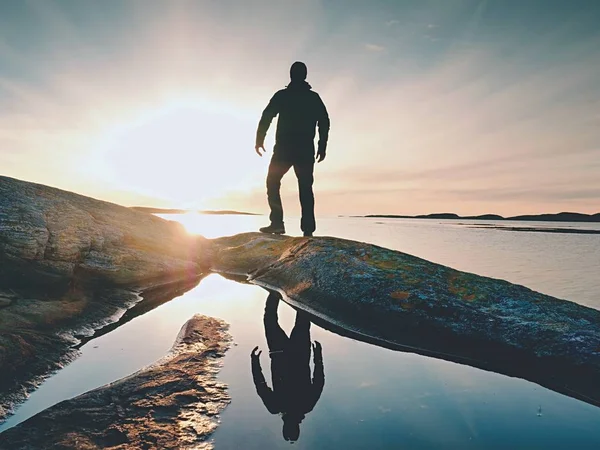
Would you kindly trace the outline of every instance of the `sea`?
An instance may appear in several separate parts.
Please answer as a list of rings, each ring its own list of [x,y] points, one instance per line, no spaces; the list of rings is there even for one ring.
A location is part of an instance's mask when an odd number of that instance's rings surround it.
[[[310,338],[322,345],[325,383],[315,407],[301,421],[297,440],[284,439],[282,416],[269,412],[258,395],[252,379],[250,353],[257,345],[263,352],[260,359],[267,383],[271,386],[270,367],[263,320],[264,307],[268,293],[260,287],[235,282],[214,274],[203,279],[197,287],[114,330],[86,343],[75,361],[44,381],[0,428],[2,432],[54,404],[130,374],[164,356],[184,322],[197,313],[218,317],[229,323],[233,344],[225,357],[219,379],[228,385],[232,401],[220,416],[220,426],[210,439],[218,449],[301,449],[600,449],[600,408],[540,386],[532,382],[426,356],[387,349],[339,335],[311,323]],[[513,282],[552,296],[600,309],[600,234],[561,233],[547,232],[553,228],[600,231],[600,223],[507,222],[423,219],[393,219],[346,217],[319,217],[316,235],[341,237],[388,247],[460,270]],[[254,230],[268,223],[266,216],[188,214],[161,216],[182,223],[189,232],[210,238]],[[288,335],[293,327],[297,312],[282,301],[279,307],[279,324]],[[298,218],[290,217],[285,224],[289,235],[301,235]],[[512,226],[533,231],[511,231]]]

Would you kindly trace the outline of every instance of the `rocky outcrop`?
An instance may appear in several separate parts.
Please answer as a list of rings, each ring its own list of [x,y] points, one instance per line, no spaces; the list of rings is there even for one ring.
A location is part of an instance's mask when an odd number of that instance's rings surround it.
[[[515,284],[461,272],[410,255],[367,244],[333,238],[297,238],[250,233],[212,240],[189,236],[180,225],[137,211],[52,188],[0,177],[0,394],[0,421],[12,404],[33,388],[35,381],[74,357],[81,336],[104,332],[172,298],[195,285],[209,269],[280,292],[289,303],[312,314],[320,324],[339,333],[387,347],[424,354],[527,379],[600,407],[600,311],[546,296]],[[1,436],[12,438],[10,448],[44,448],[46,441],[65,448],[185,448],[201,441],[205,431],[193,432],[184,416],[199,405],[226,399],[219,384],[213,391],[192,387],[193,370],[186,371],[176,351],[159,371],[149,368],[125,380],[62,403]],[[226,336],[215,331],[211,346],[200,360],[187,352],[194,370],[206,370],[211,352],[218,357],[224,349],[215,342]],[[200,319],[202,329],[216,330],[209,318]],[[173,380],[183,376],[184,391]]]
[[[204,264],[202,248],[203,238],[190,236],[179,223],[164,220],[152,215],[121,206],[49,187],[0,176],[0,286],[27,286],[32,283],[41,286],[61,288],[76,281],[82,282],[89,281],[122,286],[141,286],[158,281],[178,279],[200,272]]]
[[[44,411],[1,434],[0,449],[5,450],[36,449],[75,449],[80,450],[103,449],[208,449],[212,447],[206,438],[217,428],[219,412],[229,403],[229,396],[224,385],[215,379],[230,340],[225,323],[217,319],[196,315],[184,325],[169,355],[155,364],[121,380],[58,404]]]
[[[351,336],[381,345],[433,356],[528,379],[555,390],[600,406],[600,311],[547,296],[508,282],[465,273],[406,254],[368,244],[333,238],[298,238],[249,233],[213,240],[212,270],[235,276],[247,276],[252,283],[281,292],[289,303],[316,316],[324,325]]]
[[[118,319],[126,310],[146,297],[152,297],[155,304],[170,300],[178,292],[196,284],[208,265],[203,249],[206,244],[206,239],[189,235],[180,224],[124,207],[53,188],[0,176],[0,368],[0,421],[4,418],[11,406],[33,388],[38,380],[71,359],[76,354],[72,347],[79,335],[89,335],[94,330]]]

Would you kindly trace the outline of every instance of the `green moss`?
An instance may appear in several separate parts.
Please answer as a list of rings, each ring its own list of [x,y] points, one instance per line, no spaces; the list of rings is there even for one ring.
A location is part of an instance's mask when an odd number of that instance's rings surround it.
[[[450,270],[448,273],[448,290],[451,294],[455,295],[465,301],[472,302],[481,300],[487,297],[484,290],[479,286],[480,278],[472,274]]]
[[[398,300],[406,300],[410,295],[410,293],[405,291],[398,290],[391,293],[390,294],[391,297]]]
[[[363,261],[371,266],[375,267],[382,270],[392,270],[396,271],[409,272],[414,270],[413,266],[400,258],[397,254],[381,251],[383,252],[371,253],[366,253],[362,256],[358,257]]]

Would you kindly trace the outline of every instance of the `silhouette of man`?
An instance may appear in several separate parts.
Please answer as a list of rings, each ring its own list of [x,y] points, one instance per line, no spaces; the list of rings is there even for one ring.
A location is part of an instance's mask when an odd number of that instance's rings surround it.
[[[279,325],[277,311],[281,295],[274,293],[270,293],[267,299],[264,316],[265,333],[271,360],[272,389],[268,387],[260,365],[261,350],[257,354],[258,346],[251,351],[251,364],[254,383],[258,394],[269,412],[273,414],[280,413],[283,421],[283,436],[286,441],[296,441],[300,433],[300,425],[306,414],[312,410],[320,398],[324,385],[324,374],[321,343],[315,341],[313,346],[314,356],[314,372],[312,380],[309,362],[311,353],[310,332],[310,321],[307,314],[303,312],[297,312],[295,324],[289,338]]]
[[[269,167],[266,184],[268,201],[270,208],[270,225],[259,229],[263,233],[285,234],[283,210],[280,194],[281,178],[293,167],[298,180],[299,194],[302,212],[301,226],[304,236],[312,236],[316,228],[314,212],[313,175],[315,156],[315,127],[318,126],[319,134],[317,162],[325,160],[330,123],[326,108],[320,97],[305,80],[307,76],[307,66],[301,62],[295,62],[290,69],[290,83],[286,88],[276,92],[263,112],[257,129],[255,150],[260,157],[265,152],[264,139],[274,116],[279,115],[276,133],[276,141]]]

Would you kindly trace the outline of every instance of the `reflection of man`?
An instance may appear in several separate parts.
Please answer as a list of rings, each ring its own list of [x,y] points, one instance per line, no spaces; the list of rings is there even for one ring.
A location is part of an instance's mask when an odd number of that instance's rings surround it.
[[[267,195],[270,208],[270,226],[260,228],[260,232],[281,234],[285,233],[282,204],[280,194],[280,187],[283,176],[293,167],[298,180],[299,194],[302,212],[301,228],[305,236],[311,236],[316,228],[314,213],[313,174],[315,155],[314,139],[316,126],[318,125],[319,135],[317,162],[325,160],[330,123],[327,111],[320,97],[305,80],[307,75],[306,64],[296,61],[291,67],[290,72],[291,81],[287,87],[275,93],[262,115],[257,130],[255,149],[260,157],[264,151],[264,140],[271,122],[275,116],[279,115],[276,134],[276,141],[267,176]]]
[[[295,324],[289,338],[279,325],[277,311],[280,295],[275,293],[270,293],[267,299],[264,317],[265,332],[271,360],[271,369],[273,389],[269,388],[262,372],[259,359],[261,351],[257,353],[258,347],[254,348],[251,354],[252,371],[255,387],[265,406],[270,413],[275,414],[280,413],[283,421],[283,436],[286,441],[297,441],[300,431],[299,426],[306,414],[313,409],[320,397],[324,386],[324,374],[321,345],[316,340],[313,346],[314,354],[314,373],[311,380],[310,359],[311,350],[310,337],[310,321],[306,313],[302,312],[297,313]]]

